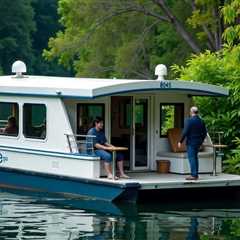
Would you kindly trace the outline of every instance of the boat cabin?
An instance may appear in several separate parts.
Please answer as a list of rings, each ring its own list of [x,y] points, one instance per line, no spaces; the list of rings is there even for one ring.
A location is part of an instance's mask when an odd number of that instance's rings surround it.
[[[3,167],[86,178],[99,178],[105,174],[98,158],[94,155],[94,151],[91,146],[91,136],[87,137],[87,132],[92,126],[93,119],[97,116],[104,118],[104,131],[109,141],[114,145],[127,147],[128,151],[124,152],[124,168],[131,172],[147,172],[156,171],[156,160],[170,160],[170,173],[187,174],[189,170],[186,153],[182,150],[174,150],[174,145],[171,141],[178,141],[180,130],[184,125],[184,119],[189,116],[189,109],[193,104],[193,96],[213,97],[228,96],[228,90],[222,87],[190,81],[172,80],[164,80],[160,72],[160,79],[156,80],[97,79],[91,78],[77,78],[18,75],[0,77],[0,148],[2,159],[8,160],[1,164]],[[207,173],[212,172],[213,160],[213,152],[212,147],[203,147],[200,154],[200,173]],[[221,163],[217,162],[217,171],[221,173]],[[211,140],[209,134],[205,142],[210,144]],[[8,123],[11,118],[14,123]]]

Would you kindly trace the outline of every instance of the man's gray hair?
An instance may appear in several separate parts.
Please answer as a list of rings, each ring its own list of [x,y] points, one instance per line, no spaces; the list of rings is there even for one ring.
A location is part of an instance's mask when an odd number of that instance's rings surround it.
[[[191,107],[190,112],[191,110],[191,113],[195,114],[199,114],[197,113],[199,112],[197,107],[196,106],[192,106],[194,107]]]

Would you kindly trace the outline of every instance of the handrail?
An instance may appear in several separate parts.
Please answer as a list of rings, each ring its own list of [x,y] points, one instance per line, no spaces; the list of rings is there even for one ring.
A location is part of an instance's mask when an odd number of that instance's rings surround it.
[[[96,138],[96,136],[92,135],[73,134],[65,134],[65,135],[67,138],[67,142],[71,153],[83,153],[89,155],[93,155],[94,153],[94,138]]]
[[[213,170],[212,174],[213,176],[217,176],[217,158],[220,157],[221,161],[224,154],[223,151],[224,148],[228,148],[226,147],[228,146],[222,143],[222,139],[224,135],[224,132],[222,131],[212,131],[211,134],[211,143],[204,146],[209,147],[211,147],[213,150]]]
[[[213,144],[217,144],[221,145],[222,143],[223,138],[224,134],[224,133],[223,131],[211,130],[213,131],[209,131],[209,135],[211,136],[211,141],[212,139]]]

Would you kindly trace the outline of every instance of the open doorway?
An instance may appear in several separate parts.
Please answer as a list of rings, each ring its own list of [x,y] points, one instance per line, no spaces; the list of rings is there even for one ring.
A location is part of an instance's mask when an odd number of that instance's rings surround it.
[[[127,147],[128,151],[124,152],[124,166],[126,170],[140,170],[148,169],[149,151],[149,98],[138,98],[127,96],[115,96],[111,98],[111,141],[113,145]]]
[[[131,170],[132,154],[132,101],[132,97],[126,96],[113,96],[115,97],[111,97],[111,142],[113,145],[127,147],[129,151],[123,152],[124,156],[124,166],[125,170]]]
[[[133,121],[134,125],[133,130],[134,128],[133,147],[134,145],[133,152],[134,157],[133,160],[133,169],[147,169],[148,167],[149,151],[149,112],[148,114],[149,108],[149,100],[146,96],[146,98],[136,98],[134,99],[133,112]]]

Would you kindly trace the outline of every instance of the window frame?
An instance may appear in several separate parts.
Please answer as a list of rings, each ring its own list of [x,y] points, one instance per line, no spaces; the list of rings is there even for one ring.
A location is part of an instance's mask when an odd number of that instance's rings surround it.
[[[48,128],[48,114],[47,105],[44,103],[24,103],[22,106],[22,131],[24,138],[28,140],[32,140],[44,142],[47,140]],[[45,138],[37,137],[30,136],[32,137],[30,137],[26,136],[25,125],[25,111],[24,109],[25,105],[41,105],[45,107],[45,111],[46,115],[45,113],[46,127],[46,131]]]
[[[0,134],[1,137],[7,137],[16,138],[14,139],[19,138],[20,134],[20,110],[19,103],[17,102],[12,102],[6,101],[8,102],[2,101],[1,100],[0,105],[1,103],[4,104],[14,104],[12,105],[16,104],[17,108],[18,122],[17,120],[18,131],[16,135],[7,134],[1,133]]]
[[[76,120],[77,126],[76,124],[77,130],[76,128],[77,134],[82,134],[80,135],[84,134],[80,132],[80,125],[79,127],[78,123],[80,116],[80,109],[81,105],[88,106],[101,106],[103,109],[103,113],[104,129],[105,132],[105,125],[106,117],[105,115],[106,111],[105,106],[106,108],[105,103],[97,103],[91,102],[93,103],[77,103],[77,122]]]
[[[162,106],[168,106],[166,105],[176,106],[180,106],[182,108],[181,117],[181,128],[185,127],[184,126],[184,122],[185,110],[185,104],[181,102],[167,102],[165,103],[160,103],[160,129],[159,129],[160,131],[159,132],[160,138],[167,138],[167,134],[162,134],[162,116],[163,118],[162,113]]]

